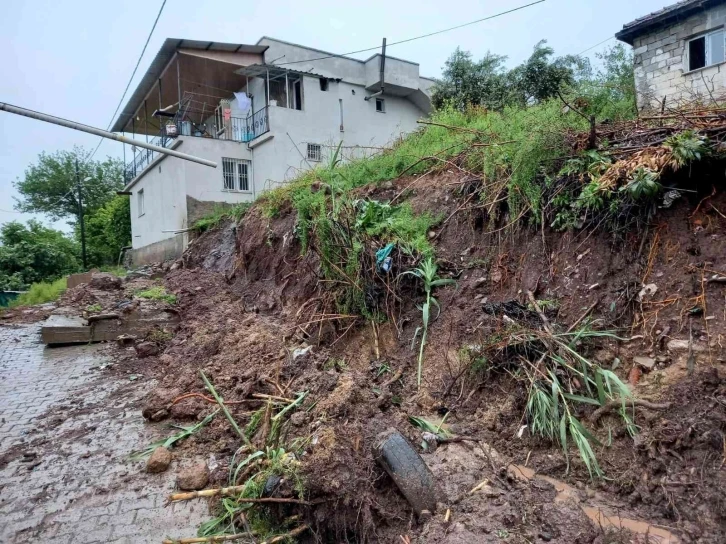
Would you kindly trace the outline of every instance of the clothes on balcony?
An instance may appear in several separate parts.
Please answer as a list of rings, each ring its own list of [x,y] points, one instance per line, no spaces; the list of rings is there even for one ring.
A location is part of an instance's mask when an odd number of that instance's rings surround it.
[[[234,94],[237,102],[237,106],[240,112],[249,112],[251,105],[251,99],[247,96],[246,92],[235,92]]]

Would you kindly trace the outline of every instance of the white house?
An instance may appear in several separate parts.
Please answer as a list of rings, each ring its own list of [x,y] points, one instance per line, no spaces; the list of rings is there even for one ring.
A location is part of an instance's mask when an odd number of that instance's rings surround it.
[[[216,169],[139,148],[125,148],[127,192],[131,199],[133,262],[142,263],[180,256],[188,240],[184,230],[220,203],[236,203],[254,200],[259,194],[289,180],[300,171],[325,160],[341,141],[346,157],[373,153],[417,127],[417,120],[429,114],[431,107],[429,91],[434,81],[420,76],[417,63],[386,56],[376,54],[362,61],[263,36],[255,45],[236,44],[167,39],[111,129],[115,132],[130,133],[143,140],[219,163]]]
[[[666,106],[674,107],[687,102],[700,101],[706,104],[715,100],[721,101],[726,93],[726,0],[684,0],[626,24],[615,36],[620,40],[633,46],[636,91],[639,109],[661,108],[665,102]]]

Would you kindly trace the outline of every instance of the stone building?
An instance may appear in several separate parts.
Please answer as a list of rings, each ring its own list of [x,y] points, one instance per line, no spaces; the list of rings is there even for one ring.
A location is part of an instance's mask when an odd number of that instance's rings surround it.
[[[726,0],[684,0],[626,24],[616,35],[617,39],[633,46],[636,90],[639,109],[661,108],[665,99],[666,107],[697,101],[707,103],[726,98],[726,80],[725,49]]]

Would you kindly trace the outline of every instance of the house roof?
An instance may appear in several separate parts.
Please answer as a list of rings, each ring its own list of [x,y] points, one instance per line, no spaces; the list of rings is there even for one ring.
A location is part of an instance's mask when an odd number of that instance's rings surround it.
[[[624,25],[622,30],[616,33],[615,37],[619,40],[632,45],[637,37],[672,24],[699,11],[721,4],[726,3],[726,0],[683,0],[675,4],[668,6],[644,16]]]
[[[126,124],[142,104],[145,98],[151,90],[178,49],[209,51],[216,51],[230,53],[245,53],[262,54],[267,50],[268,46],[202,41],[173,38],[167,38],[162,45],[140,82],[113,124],[111,131],[116,132],[123,131]]]

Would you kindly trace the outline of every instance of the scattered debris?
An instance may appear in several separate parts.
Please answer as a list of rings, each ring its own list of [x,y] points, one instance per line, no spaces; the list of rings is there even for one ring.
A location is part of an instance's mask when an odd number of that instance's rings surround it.
[[[147,461],[146,470],[150,473],[158,473],[166,471],[172,460],[172,456],[169,450],[165,446],[160,446],[155,448]]]

